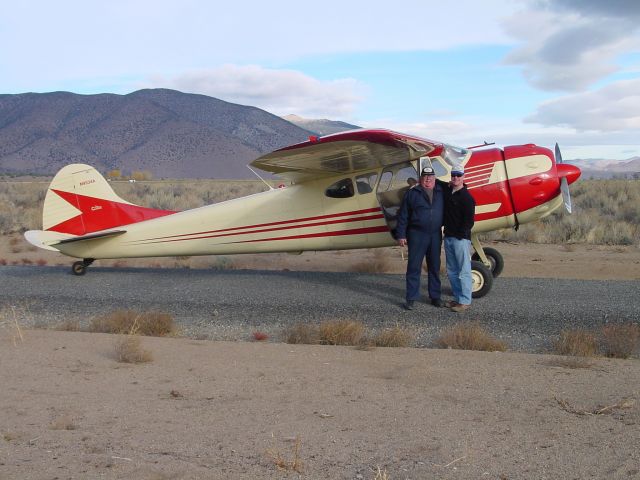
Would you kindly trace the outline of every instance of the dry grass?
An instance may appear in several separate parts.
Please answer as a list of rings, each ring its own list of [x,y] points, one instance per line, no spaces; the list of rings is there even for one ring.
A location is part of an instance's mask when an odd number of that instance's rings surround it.
[[[571,369],[588,369],[594,366],[594,362],[584,357],[569,356],[567,357],[562,357],[554,358],[544,362],[544,365]]]
[[[354,346],[360,344],[364,337],[365,331],[365,327],[363,323],[359,321],[345,320],[334,320],[321,323],[319,327],[319,336],[320,344],[329,345],[339,345]]]
[[[283,340],[289,344],[319,344],[319,332],[317,326],[299,322],[286,328],[283,332]]]
[[[478,322],[461,322],[445,330],[441,336],[435,342],[437,347],[444,348],[468,350],[487,351],[491,352],[496,351],[506,351],[507,348],[505,343],[490,336],[482,327]]]
[[[65,320],[54,327],[55,330],[62,331],[71,331],[75,332],[81,330],[80,323],[78,320]]]
[[[607,325],[602,328],[602,349],[605,356],[615,358],[628,358],[634,354],[640,347],[640,324],[634,323],[626,324],[613,324]]]
[[[173,318],[170,314],[159,312],[137,312],[130,310],[119,310],[93,319],[89,326],[89,332],[109,333],[122,334],[127,333],[131,333],[135,326],[135,333],[139,335],[154,336],[164,336],[173,334],[176,330]]]
[[[68,416],[64,416],[55,420],[49,425],[49,429],[54,430],[76,430],[78,426],[74,423],[72,418]]]
[[[554,342],[555,353],[562,355],[566,355],[587,357],[594,356],[597,352],[597,339],[595,333],[580,329],[578,330],[563,330],[560,334],[559,338]]]
[[[385,468],[384,470],[379,467],[376,468],[374,480],[390,480],[390,478]]]
[[[296,437],[292,446],[291,458],[289,459],[282,455],[280,451],[277,447],[267,450],[266,454],[267,456],[279,470],[287,472],[293,472],[302,473],[303,469],[303,464],[300,457],[300,439]]]
[[[590,409],[583,409],[572,406],[569,402],[556,396],[553,396],[562,409],[570,413],[578,415],[601,415],[613,413],[615,410],[631,408],[635,403],[633,399],[624,399],[614,404],[606,406],[600,406]]]
[[[381,331],[372,339],[372,343],[376,346],[381,347],[407,347],[413,342],[413,334],[407,329],[397,325],[394,327],[385,329]]]
[[[138,335],[130,334],[117,339],[114,346],[117,361],[123,363],[131,363],[135,364],[140,363],[144,363],[152,361],[152,356],[151,352],[142,348],[141,339]]]

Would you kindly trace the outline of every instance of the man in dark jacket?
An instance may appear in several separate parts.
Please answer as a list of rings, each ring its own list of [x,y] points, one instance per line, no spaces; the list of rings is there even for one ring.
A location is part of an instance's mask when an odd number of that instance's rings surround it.
[[[419,184],[406,192],[399,211],[397,221],[397,236],[399,245],[404,246],[408,245],[409,255],[406,273],[406,298],[405,309],[413,310],[414,303],[420,296],[420,281],[423,259],[426,258],[428,269],[428,290],[432,305],[441,307],[441,284],[439,275],[442,238],[441,228],[443,223],[444,199],[446,184],[436,180],[433,168],[430,166],[422,168]]]
[[[464,184],[464,171],[462,167],[454,167],[451,173],[451,190],[445,197],[444,230],[444,238],[447,272],[453,293],[454,301],[447,304],[453,311],[460,313],[468,309],[471,303],[472,287],[470,246],[471,230],[474,224],[475,208],[475,201]]]

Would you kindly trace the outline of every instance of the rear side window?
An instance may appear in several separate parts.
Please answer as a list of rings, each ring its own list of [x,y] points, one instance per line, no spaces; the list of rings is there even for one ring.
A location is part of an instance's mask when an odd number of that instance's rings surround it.
[[[356,184],[358,193],[361,194],[367,194],[373,192],[376,183],[377,177],[377,173],[369,173],[361,175],[355,177]]]
[[[354,196],[354,188],[352,180],[350,178],[346,178],[338,181],[327,188],[325,192],[325,196],[332,198],[346,198]]]

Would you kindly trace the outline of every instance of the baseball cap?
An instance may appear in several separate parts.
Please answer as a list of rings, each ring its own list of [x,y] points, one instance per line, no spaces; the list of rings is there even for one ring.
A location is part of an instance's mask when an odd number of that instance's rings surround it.
[[[421,176],[434,175],[435,175],[434,169],[432,167],[426,166],[428,167],[424,167],[421,172]]]
[[[455,167],[451,170],[451,174],[465,175],[464,174],[464,168],[460,166],[456,167]]]

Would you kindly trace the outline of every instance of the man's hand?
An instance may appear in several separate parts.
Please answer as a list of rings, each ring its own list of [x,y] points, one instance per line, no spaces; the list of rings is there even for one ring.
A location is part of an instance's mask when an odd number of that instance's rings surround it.
[[[401,247],[405,247],[407,244],[407,240],[404,238],[400,238],[399,240],[398,238],[398,243]]]

